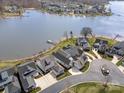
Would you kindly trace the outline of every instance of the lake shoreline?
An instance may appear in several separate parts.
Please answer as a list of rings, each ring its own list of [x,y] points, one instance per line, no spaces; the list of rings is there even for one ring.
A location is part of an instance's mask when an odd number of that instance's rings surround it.
[[[14,66],[27,62],[34,61],[40,58],[43,58],[50,55],[54,52],[55,52],[65,46],[69,44],[73,44],[72,45],[76,43],[74,43],[75,41],[78,37],[76,36],[73,37],[75,38],[71,38],[67,39],[63,38],[55,44],[55,45],[44,51],[39,52],[36,54],[32,56],[22,58],[18,59],[8,60],[0,60],[1,65],[3,63],[5,64],[3,65],[10,63],[8,64],[13,63],[10,65],[14,65]],[[96,37],[94,38],[99,38],[109,40],[114,40],[112,38],[105,36],[101,36],[103,37]],[[92,39],[94,37],[88,37]],[[1,70],[1,66],[0,68]]]

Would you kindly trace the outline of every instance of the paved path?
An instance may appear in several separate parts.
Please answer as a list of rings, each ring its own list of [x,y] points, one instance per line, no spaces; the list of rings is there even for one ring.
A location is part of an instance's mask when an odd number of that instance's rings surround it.
[[[70,74],[71,73],[73,75],[78,75],[83,73],[76,68],[74,67],[68,70]]]
[[[94,61],[91,59],[87,56],[89,62],[90,62]]]
[[[118,67],[123,74],[124,72],[124,67],[122,66],[118,66]]]
[[[91,64],[89,71],[86,73],[85,73],[78,75],[73,75],[66,78],[60,81],[59,81],[56,83],[47,88],[40,92],[41,93],[58,93],[66,88],[76,84],[88,82],[100,82],[102,83],[106,81],[105,77],[102,75],[101,70],[101,65],[102,67],[105,63],[107,65],[110,70],[109,83],[112,83],[116,85],[124,85],[124,75],[117,67],[117,66],[110,62],[106,60],[100,60],[96,59],[98,60],[94,60]]]
[[[91,54],[87,52],[84,52],[86,55],[92,58],[92,60],[93,60],[97,59]]]
[[[116,58],[115,54],[111,62],[115,64],[119,61],[117,57]]]
[[[94,54],[95,54],[98,59],[102,59],[102,58],[94,48],[93,50],[92,50]]]

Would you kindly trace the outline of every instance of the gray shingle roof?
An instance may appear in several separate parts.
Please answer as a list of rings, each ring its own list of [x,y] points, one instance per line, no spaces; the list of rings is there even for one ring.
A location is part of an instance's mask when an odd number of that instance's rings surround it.
[[[68,57],[65,55],[66,53],[65,54],[63,50],[60,50],[55,53],[52,54],[56,57],[56,58],[60,60],[66,64],[69,65],[70,63],[69,57]]]
[[[23,64],[22,64],[17,67],[17,68],[19,75],[20,80],[23,88],[24,90],[25,91],[29,89],[31,85],[32,86],[35,86],[35,84],[34,80],[32,76],[37,73],[36,67],[34,62],[28,62]]]
[[[10,76],[14,74],[15,73],[15,69],[11,67],[12,68],[8,67],[10,68],[5,68],[0,70],[0,74],[5,71],[9,74],[7,75]]]
[[[120,42],[119,42],[115,44],[112,48],[112,51],[116,54],[122,56],[124,55],[124,41]]]
[[[106,44],[108,44],[108,41],[106,40],[97,38],[95,41],[95,43]]]
[[[76,57],[81,55],[78,47],[74,46],[68,46],[62,49],[64,50],[64,51],[72,57]]]
[[[15,72],[14,68],[5,68],[1,70],[0,71],[0,86],[6,85],[12,81],[12,77]]]
[[[45,73],[53,67],[55,63],[54,62],[53,58],[50,56],[46,57],[42,59],[39,59],[36,63],[38,64],[36,65],[40,67],[39,68],[43,71],[45,72],[43,73]]]
[[[119,48],[123,50],[124,52],[124,41],[120,42],[119,42],[113,46],[115,47],[119,49]]]
[[[9,84],[5,87],[5,93],[21,93],[21,88],[18,80],[17,77],[13,77],[13,82]]]

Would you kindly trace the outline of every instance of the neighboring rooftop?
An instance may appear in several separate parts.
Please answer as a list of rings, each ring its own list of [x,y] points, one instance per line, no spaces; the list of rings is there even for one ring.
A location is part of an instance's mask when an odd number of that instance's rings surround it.
[[[22,64],[17,67],[18,73],[19,73],[19,77],[21,81],[22,86],[25,92],[27,92],[31,89],[29,88],[34,88],[35,87],[35,83],[33,78],[33,74],[34,76],[37,72],[37,70],[35,69],[37,69],[34,62],[28,62],[23,64]]]
[[[63,50],[73,58],[76,59],[76,57],[78,57],[82,54],[83,50],[82,52],[78,47],[74,46],[66,46],[68,47],[64,47]]]

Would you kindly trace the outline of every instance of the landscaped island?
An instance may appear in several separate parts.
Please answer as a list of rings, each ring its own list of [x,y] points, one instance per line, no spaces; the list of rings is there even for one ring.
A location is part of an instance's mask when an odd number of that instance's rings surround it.
[[[67,90],[66,90],[63,92],[61,93],[123,93],[124,89],[124,87],[120,86],[108,85],[106,89],[103,85],[104,84],[96,83],[90,82],[92,83],[83,83],[75,86]]]

